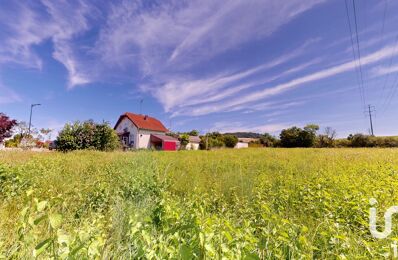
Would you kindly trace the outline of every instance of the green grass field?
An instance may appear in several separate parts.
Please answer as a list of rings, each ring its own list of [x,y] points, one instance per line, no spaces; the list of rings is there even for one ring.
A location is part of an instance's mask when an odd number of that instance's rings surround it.
[[[390,149],[247,149],[210,151],[103,153],[99,152],[49,153],[38,154],[26,152],[0,153],[0,258],[119,259],[193,259],[288,259],[313,258],[324,259],[383,258],[392,253],[391,242],[398,239],[397,231],[385,240],[373,239],[369,231],[369,198],[378,199],[377,208],[381,217],[387,208],[398,204],[398,150]],[[380,230],[384,227],[383,219],[379,216]]]

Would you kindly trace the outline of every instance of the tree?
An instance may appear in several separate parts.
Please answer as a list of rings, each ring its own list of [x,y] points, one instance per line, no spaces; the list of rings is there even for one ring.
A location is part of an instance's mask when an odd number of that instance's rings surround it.
[[[314,145],[316,137],[316,131],[319,130],[319,125],[309,124],[302,129],[297,127],[294,127],[287,129],[282,130],[281,135],[280,133],[281,145],[284,147],[311,147]]]
[[[232,135],[225,135],[223,136],[223,140],[224,142],[226,147],[230,148],[234,148],[235,146],[238,142],[238,138],[236,136]]]
[[[184,134],[180,135],[178,139],[179,139],[181,145],[181,149],[185,149],[189,142],[189,135],[187,134]]]
[[[336,131],[332,128],[330,127],[326,127],[324,131],[324,134],[320,134],[318,137],[319,143],[319,147],[333,147],[335,144]]]
[[[51,134],[53,131],[54,130],[47,128],[49,129],[42,128],[41,130],[40,128],[40,133],[43,137],[45,139],[50,140],[51,138]]]
[[[192,130],[186,134],[190,135],[188,136],[199,136],[199,131],[197,130]]]
[[[268,133],[263,133],[265,134],[261,135],[260,139],[260,143],[265,146],[268,147],[272,147],[276,146],[277,140],[275,137]]]
[[[309,124],[304,127],[304,131],[306,131],[310,133],[317,134],[315,133],[319,130],[319,126],[315,124]]]
[[[28,124],[24,121],[19,121],[16,126],[15,129],[16,127],[16,132],[20,134],[22,136],[24,136],[28,131]]]
[[[66,124],[59,134],[56,141],[58,150],[66,152],[67,151],[87,149],[91,149],[103,151],[110,151],[116,149],[120,145],[118,136],[114,130],[105,122],[101,124],[97,124],[91,120],[89,120],[82,123],[77,121],[72,124]]]
[[[115,131],[110,127],[108,123],[104,122],[103,123],[95,125],[95,128],[92,147],[93,147],[97,150],[104,151],[112,151],[116,149],[120,146],[120,143],[119,138]]]
[[[290,127],[292,128],[284,129],[282,130],[280,134],[281,145],[284,147],[298,147],[300,146],[299,142],[299,138],[300,134],[302,131],[303,130],[297,127]]]
[[[211,132],[213,133],[208,133],[204,136],[201,137],[200,148],[202,149],[206,149],[219,148],[224,146],[225,145],[223,135],[218,132]]]
[[[12,136],[12,131],[14,127],[17,123],[17,121],[9,118],[8,116],[3,113],[0,113],[0,142],[5,141],[3,140]]]

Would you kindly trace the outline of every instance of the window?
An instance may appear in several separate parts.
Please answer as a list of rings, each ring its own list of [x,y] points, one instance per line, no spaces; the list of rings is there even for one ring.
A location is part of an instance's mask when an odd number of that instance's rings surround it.
[[[123,144],[125,145],[129,145],[129,136],[123,136],[122,141],[123,139]]]

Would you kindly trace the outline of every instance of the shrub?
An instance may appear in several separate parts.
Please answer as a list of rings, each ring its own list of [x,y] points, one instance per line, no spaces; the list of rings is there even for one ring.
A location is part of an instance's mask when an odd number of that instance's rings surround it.
[[[373,137],[366,135],[358,133],[359,134],[349,135],[347,139],[350,141],[350,146],[353,147],[371,147],[375,146],[374,142]]]
[[[223,139],[226,147],[230,148],[234,148],[238,141],[238,138],[236,136],[232,135],[224,135]]]
[[[263,134],[260,138],[260,143],[265,146],[268,147],[275,147],[276,145],[278,140],[273,136],[268,133]]]
[[[77,150],[90,149],[104,151],[110,151],[114,150],[120,146],[119,139],[115,131],[106,123],[97,124],[90,120],[82,123],[78,122],[71,124],[66,124],[59,134],[57,140],[57,149],[64,152],[68,151]]]
[[[180,135],[178,139],[179,139],[181,145],[181,149],[185,149],[187,144],[189,143],[189,135],[187,134],[183,134],[181,135]]]
[[[200,148],[203,149],[221,148],[221,147],[225,146],[223,135],[218,132],[211,132],[213,133],[208,133],[204,136],[201,137]]]
[[[283,129],[280,135],[281,146],[284,147],[310,147],[314,146],[315,141],[316,137],[316,131],[320,128],[316,125],[311,125],[308,125],[302,129],[297,127],[293,127],[288,129]]]
[[[1,143],[4,139],[12,136],[12,129],[17,125],[17,121],[15,120],[10,119],[8,116],[0,112],[0,141]]]
[[[390,148],[394,147],[398,147],[398,138],[396,137],[380,137],[376,138],[376,146],[381,147],[386,147]]]

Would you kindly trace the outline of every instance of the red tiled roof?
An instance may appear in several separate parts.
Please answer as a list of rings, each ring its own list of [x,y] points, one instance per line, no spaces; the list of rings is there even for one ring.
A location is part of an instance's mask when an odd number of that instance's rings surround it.
[[[115,130],[116,128],[123,118],[127,117],[137,128],[142,129],[155,131],[162,132],[168,132],[168,129],[158,120],[152,117],[150,117],[146,115],[136,114],[128,112],[124,113],[126,114],[121,115],[115,126]]]

